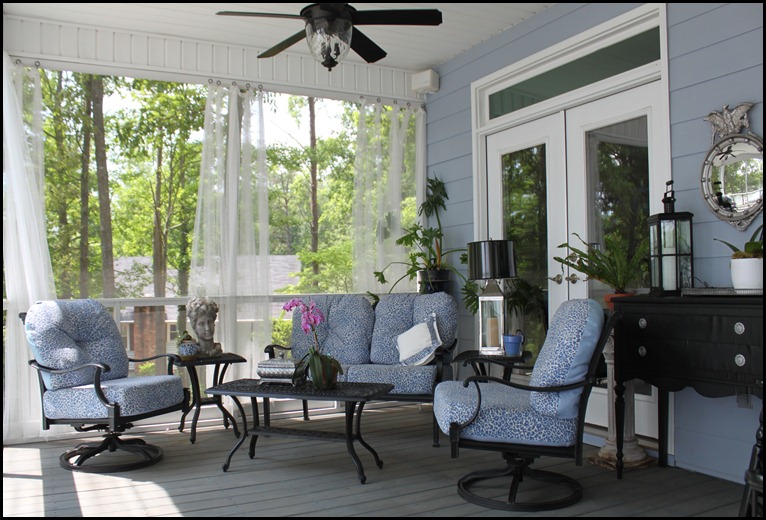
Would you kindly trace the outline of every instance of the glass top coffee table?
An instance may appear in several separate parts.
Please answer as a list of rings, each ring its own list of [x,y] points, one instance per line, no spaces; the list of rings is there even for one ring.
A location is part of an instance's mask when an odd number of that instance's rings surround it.
[[[262,382],[258,379],[240,379],[211,387],[206,390],[207,395],[230,396],[238,408],[243,421],[243,433],[229,454],[223,466],[223,472],[228,470],[232,456],[244,442],[249,433],[252,437],[250,443],[249,458],[254,458],[258,435],[298,437],[332,441],[342,441],[346,443],[347,450],[356,468],[360,482],[364,484],[366,480],[362,464],[354,448],[354,441],[358,441],[363,446],[372,454],[378,467],[382,468],[383,464],[375,450],[363,440],[361,433],[361,417],[364,404],[390,392],[395,386],[388,384],[366,383],[338,383],[333,390],[316,390],[310,382],[294,386],[290,384]],[[305,400],[342,401],[345,405],[345,433],[265,426],[260,426],[257,399],[258,398],[283,398]],[[253,428],[248,430],[244,410],[239,400],[243,397],[250,398],[253,411]]]

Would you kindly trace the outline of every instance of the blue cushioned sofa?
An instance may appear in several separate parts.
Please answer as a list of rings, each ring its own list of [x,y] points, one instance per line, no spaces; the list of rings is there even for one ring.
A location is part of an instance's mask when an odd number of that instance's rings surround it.
[[[317,295],[304,298],[304,302],[313,301],[325,316],[325,321],[317,327],[317,334],[322,351],[335,357],[343,366],[343,373],[338,381],[388,383],[394,385],[394,389],[383,399],[388,401],[433,402],[434,389],[439,382],[453,379],[451,364],[456,345],[457,319],[457,304],[453,297],[443,292],[428,294],[384,294],[375,306],[365,295]],[[302,331],[300,312],[294,312],[291,346],[269,345],[266,350],[269,357],[274,357],[278,350],[291,350],[293,359],[303,358],[314,339]],[[420,336],[422,347],[406,358],[401,360],[398,338],[418,325],[422,332]],[[434,444],[438,446],[438,425],[434,425]]]

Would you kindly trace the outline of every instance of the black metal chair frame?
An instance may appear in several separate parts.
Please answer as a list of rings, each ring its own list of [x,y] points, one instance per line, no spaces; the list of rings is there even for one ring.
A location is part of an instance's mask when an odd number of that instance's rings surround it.
[[[603,362],[602,352],[619,317],[616,313],[607,313],[607,318],[584,379],[580,382],[554,387],[537,387],[516,383],[506,379],[479,374],[466,378],[463,383],[466,388],[473,383],[478,393],[478,405],[472,417],[464,423],[451,423],[449,431],[452,458],[458,458],[460,448],[476,449],[501,452],[507,466],[500,469],[471,472],[460,478],[457,485],[459,495],[470,502],[484,507],[512,511],[542,511],[563,508],[577,503],[582,497],[582,486],[578,481],[567,476],[548,471],[532,469],[531,464],[538,458],[543,456],[574,459],[577,466],[582,465],[582,457],[585,414],[592,387],[597,383]],[[491,382],[523,390],[542,392],[557,392],[582,388],[582,393],[579,400],[576,439],[574,445],[565,447],[532,445],[474,440],[461,438],[459,433],[477,418],[481,407],[481,390],[478,382]],[[525,478],[533,479],[560,486],[569,493],[561,497],[542,501],[517,501],[518,488]],[[512,477],[507,502],[483,497],[473,491],[474,484],[490,479]],[[483,363],[492,363],[491,359],[476,353]]]
[[[43,429],[48,430],[52,424],[63,424],[72,425],[77,432],[106,431],[103,442],[83,443],[61,455],[59,459],[62,468],[72,471],[92,473],[108,473],[138,469],[157,463],[163,458],[163,452],[160,447],[148,444],[142,439],[123,440],[119,437],[124,431],[132,427],[135,421],[176,411],[188,412],[190,395],[188,388],[184,388],[184,400],[175,405],[147,413],[130,416],[121,416],[119,404],[109,402],[101,386],[101,375],[111,370],[107,364],[91,363],[76,367],[58,370],[43,366],[31,359],[28,364],[37,371],[42,405],[43,394],[47,391],[42,373],[63,374],[90,368],[95,368],[93,387],[98,398],[108,411],[108,416],[101,418],[63,418],[53,419],[46,417],[43,409],[42,416]],[[84,465],[87,460],[106,451],[114,453],[117,449],[137,455],[132,461],[126,462]],[[179,357],[173,354],[162,354],[143,359],[129,359],[130,362],[144,362],[162,358],[168,358],[168,375],[173,375],[173,361],[180,361]]]

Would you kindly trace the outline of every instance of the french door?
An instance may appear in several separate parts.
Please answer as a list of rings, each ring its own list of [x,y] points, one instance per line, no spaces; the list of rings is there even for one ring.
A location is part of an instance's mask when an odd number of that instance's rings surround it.
[[[661,139],[667,133],[657,112],[661,102],[660,82],[654,82],[553,114],[488,136],[486,141],[488,229],[490,238],[508,238],[514,240],[517,252],[518,274],[522,281],[542,288],[547,294],[548,316],[552,315],[561,303],[569,299],[589,297],[601,302],[610,289],[599,282],[585,280],[583,275],[553,260],[555,256],[566,256],[569,251],[558,246],[567,242],[578,248],[603,247],[605,236],[618,236],[628,248],[647,233],[645,219],[649,214],[661,211],[661,200],[670,172],[666,170],[668,147]],[[636,391],[636,433],[656,438],[657,427],[656,390],[639,386]],[[603,426],[608,425],[608,402],[605,388],[596,388],[592,395],[586,419],[588,423]],[[536,328],[525,319],[523,328]],[[537,349],[544,337],[532,342]]]

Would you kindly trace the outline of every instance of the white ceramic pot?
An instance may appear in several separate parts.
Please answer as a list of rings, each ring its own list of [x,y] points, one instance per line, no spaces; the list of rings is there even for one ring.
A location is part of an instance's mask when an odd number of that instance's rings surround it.
[[[732,259],[730,264],[732,284],[735,289],[763,289],[763,258],[741,258],[739,259]]]

